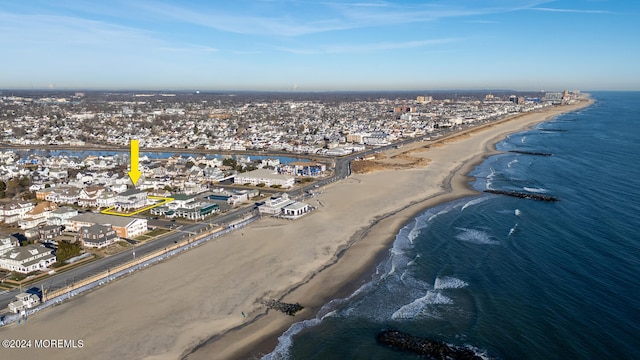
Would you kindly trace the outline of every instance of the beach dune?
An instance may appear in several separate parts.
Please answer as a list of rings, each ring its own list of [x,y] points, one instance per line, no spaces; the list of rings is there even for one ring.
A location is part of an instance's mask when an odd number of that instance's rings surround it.
[[[425,209],[439,203],[475,194],[469,187],[467,173],[494,150],[494,144],[507,135],[565,112],[572,111],[590,104],[585,100],[579,104],[555,107],[469,131],[468,135],[445,141],[443,146],[428,146],[430,142],[418,142],[386,154],[388,160],[401,153],[411,151],[411,157],[423,157],[426,161],[414,168],[398,170],[381,170],[366,174],[357,174],[323,188],[318,196],[307,200],[316,210],[302,219],[294,221],[266,218],[176,257],[33,316],[25,323],[0,329],[1,339],[47,339],[82,340],[82,348],[50,348],[0,349],[0,358],[31,359],[42,356],[51,359],[178,359],[212,359],[243,358],[270,351],[277,343],[276,338],[294,322],[313,317],[320,307],[333,298],[347,296],[367,279],[389,247],[400,228]],[[259,303],[260,299],[275,299],[303,305],[305,309],[293,317],[266,308]]]

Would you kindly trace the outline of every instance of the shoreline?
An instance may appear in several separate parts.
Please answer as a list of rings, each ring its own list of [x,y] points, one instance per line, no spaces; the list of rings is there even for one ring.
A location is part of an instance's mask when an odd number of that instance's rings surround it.
[[[257,326],[260,319],[264,319],[267,315],[238,329],[231,329],[222,334],[217,334],[182,355],[180,359],[206,359],[212,354],[231,359],[252,359],[259,358],[273,351],[279,342],[279,338],[292,324],[315,318],[321,308],[333,300],[347,298],[362,286],[370,281],[380,263],[388,257],[389,248],[393,243],[399,231],[416,219],[415,218],[428,209],[439,205],[481,193],[472,188],[473,177],[468,175],[473,169],[491,156],[500,153],[495,146],[510,134],[525,131],[540,123],[546,122],[562,114],[576,111],[592,105],[594,101],[587,97],[565,111],[553,111],[540,119],[529,121],[513,131],[500,131],[485,142],[484,152],[476,154],[449,173],[443,182],[444,190],[421,200],[412,202],[404,207],[375,219],[367,228],[361,229],[351,237],[350,243],[332,263],[313,273],[312,277],[318,277],[317,282],[322,282],[339,270],[331,267],[338,267],[344,262],[352,261],[359,249],[357,245],[371,232],[382,231],[379,227],[391,225],[387,232],[393,235],[379,243],[380,249],[371,256],[361,267],[359,272],[355,272],[339,286],[335,288],[328,294],[317,293],[311,306],[305,307],[305,311],[296,317],[295,321],[289,321],[287,326],[281,325],[277,328],[272,328],[267,331],[263,329],[250,329],[251,324]],[[454,134],[449,137],[454,137],[465,134],[485,131],[508,122],[512,122],[532,114],[519,114],[479,128],[469,129],[462,133]],[[294,299],[296,291],[304,291],[304,286],[316,288],[313,284],[309,284],[313,279],[297,285],[282,296],[279,300]],[[263,337],[244,343],[248,331],[264,331]],[[438,143],[446,142],[447,138],[439,139]],[[241,348],[238,350],[228,351],[235,348]]]
[[[478,193],[470,188],[468,173],[487,157],[496,153],[495,144],[509,134],[522,131],[533,125],[590,105],[592,100],[582,100],[579,104],[555,107],[534,113],[520,114],[504,120],[466,131],[438,141],[447,145],[427,147],[419,142],[401,149],[389,150],[388,155],[407,153],[430,161],[427,165],[411,169],[377,171],[370,174],[355,174],[344,180],[328,185],[318,197],[307,201],[319,206],[316,211],[296,221],[266,218],[187,253],[60,305],[52,310],[30,316],[28,324],[0,329],[4,338],[39,338],[84,339],[84,348],[73,350],[21,349],[7,350],[8,357],[27,359],[45,355],[49,358],[120,358],[153,359],[176,358],[196,359],[223,358],[249,358],[271,352],[277,343],[277,339],[291,324],[314,317],[319,309],[331,300],[348,296],[369,280],[377,265],[385,258],[399,230],[426,209],[439,204]],[[265,297],[306,306],[295,318],[266,309],[257,302]]]

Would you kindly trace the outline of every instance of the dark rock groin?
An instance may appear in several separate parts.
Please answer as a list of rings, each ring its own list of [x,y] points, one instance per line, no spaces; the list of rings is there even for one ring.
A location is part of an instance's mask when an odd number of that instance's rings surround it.
[[[298,312],[305,308],[298,303],[294,304],[285,303],[277,300],[269,299],[271,300],[262,300],[261,303],[271,309],[279,311],[288,315],[293,316]]]
[[[552,153],[536,152],[527,151],[517,150],[512,150],[508,152],[514,153],[539,156],[550,156],[554,155]]]
[[[454,347],[442,342],[419,337],[406,333],[394,330],[384,330],[377,335],[376,339],[378,343],[391,347],[397,350],[410,352],[433,359],[443,360],[447,359],[476,360],[481,360],[482,358],[469,349]]]
[[[496,190],[488,189],[483,191],[488,193],[504,195],[521,198],[552,202],[558,201],[558,198],[548,195],[527,193],[512,191]]]

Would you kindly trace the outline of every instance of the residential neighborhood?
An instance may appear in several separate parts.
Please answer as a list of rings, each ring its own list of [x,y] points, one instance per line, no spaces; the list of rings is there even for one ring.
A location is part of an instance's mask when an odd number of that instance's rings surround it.
[[[216,215],[241,207],[251,208],[258,215],[293,220],[309,214],[315,207],[287,194],[299,184],[330,178],[338,157],[428,135],[440,136],[445,129],[455,129],[502,118],[511,114],[538,110],[550,105],[573,102],[579,93],[521,94],[517,95],[473,94],[421,95],[403,98],[358,94],[347,96],[301,96],[279,97],[255,95],[231,96],[218,94],[116,93],[76,93],[0,95],[0,121],[4,129],[0,134],[0,272],[0,278],[19,279],[66,266],[79,259],[86,261],[124,250],[179,228],[181,224],[214,219]],[[141,151],[137,165],[141,175],[134,185],[128,175],[131,165],[128,146],[133,139],[140,141]]]
[[[33,146],[39,145],[96,146],[125,147],[133,137],[139,140],[142,149],[198,149],[218,151],[280,151],[303,154],[342,155],[361,150],[365,147],[391,143],[462,123],[479,122],[514,113],[533,111],[552,104],[573,102],[579,93],[566,91],[562,93],[506,93],[498,94],[482,92],[417,94],[403,98],[376,93],[332,94],[285,94],[281,96],[270,94],[189,93],[71,92],[4,94],[0,97],[0,123],[4,129],[0,134],[0,143]],[[64,176],[64,170],[59,166],[49,166],[50,176]],[[93,159],[95,165],[107,168],[110,162],[101,159]],[[73,166],[69,159],[67,165]]]

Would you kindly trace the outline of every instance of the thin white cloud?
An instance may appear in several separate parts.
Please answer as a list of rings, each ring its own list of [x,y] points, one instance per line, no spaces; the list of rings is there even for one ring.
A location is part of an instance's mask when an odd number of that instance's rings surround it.
[[[222,11],[212,10],[208,12],[193,10],[188,8],[165,4],[154,3],[149,5],[145,4],[138,5],[151,12],[172,20],[206,27],[227,32],[250,35],[267,35],[296,36],[315,33],[352,28],[352,26],[333,19],[316,21],[308,21],[292,20],[286,16],[282,17],[254,15],[237,15]]]
[[[193,53],[200,54],[209,53],[213,53],[218,51],[218,49],[210,47],[197,45],[188,45],[181,47],[157,47],[156,50],[169,52],[184,53]]]
[[[458,41],[457,39],[447,38],[442,39],[434,39],[413,41],[395,42],[387,42],[367,44],[347,45],[331,45],[313,49],[281,47],[275,49],[286,52],[303,55],[327,54],[363,53],[389,50],[400,49],[415,48],[439,44],[443,44]]]
[[[21,50],[33,53],[42,52],[47,53],[84,54],[93,56],[119,54],[139,54],[144,52],[156,51],[168,53],[178,53],[205,54],[217,52],[217,48],[196,44],[168,42],[162,39],[159,34],[151,31],[104,22],[70,16],[52,15],[22,15],[0,12],[0,33],[13,35],[0,37],[0,45],[10,46],[15,51]]]
[[[137,46],[142,44],[159,43],[148,31],[103,22],[68,16],[52,15],[20,15],[0,12],[0,32],[6,34],[12,34],[12,36],[2,37],[0,44],[4,41],[18,41],[22,43],[31,43],[50,44],[54,46],[63,47],[67,45],[80,46],[84,45],[92,47],[110,45],[126,46],[128,43]]]
[[[158,2],[149,3],[143,0],[134,4],[145,12],[167,20],[201,26],[221,31],[249,35],[281,36],[290,37],[334,31],[431,21],[439,19],[492,14],[529,9],[549,1],[545,0],[520,2],[497,2],[506,5],[481,7],[464,3],[451,5],[447,3],[437,4],[417,4],[410,5],[386,2],[337,2],[263,1],[260,7],[248,5],[241,9],[235,10],[217,8],[210,4],[197,8]]]
[[[261,51],[250,51],[234,50],[229,51],[234,54],[241,55],[251,55],[260,54],[263,52]]]
[[[497,21],[481,20],[470,20],[468,21],[464,21],[467,23],[471,23],[488,24],[496,24],[501,23]]]
[[[540,8],[536,7],[534,8],[530,8],[530,10],[541,11],[551,12],[572,13],[598,14],[613,14],[613,12],[602,10],[591,10],[571,9],[549,8]]]

